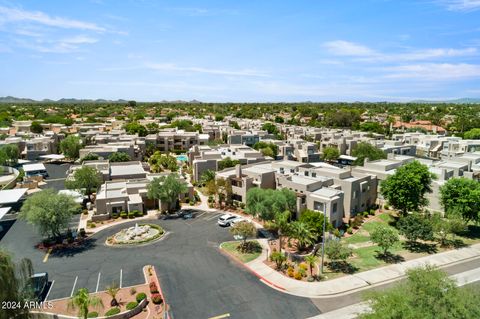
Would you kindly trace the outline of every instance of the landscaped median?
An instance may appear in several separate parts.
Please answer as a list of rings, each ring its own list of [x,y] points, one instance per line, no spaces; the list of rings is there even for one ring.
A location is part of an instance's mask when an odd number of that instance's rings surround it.
[[[259,257],[262,251],[261,245],[255,240],[251,240],[247,242],[252,248],[251,250],[247,251],[243,251],[239,248],[242,243],[241,241],[231,241],[222,243],[219,247],[230,255],[237,259],[243,263],[247,263]]]

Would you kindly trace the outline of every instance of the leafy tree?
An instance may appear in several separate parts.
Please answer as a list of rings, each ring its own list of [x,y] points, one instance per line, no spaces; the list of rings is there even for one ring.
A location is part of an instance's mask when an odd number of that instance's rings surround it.
[[[115,152],[110,155],[108,159],[109,159],[110,162],[127,162],[131,160],[130,156],[127,153],[123,152]]]
[[[383,134],[385,133],[385,129],[384,128],[380,123],[376,122],[365,122],[359,125],[361,126],[359,127],[361,131],[370,132],[374,133]]]
[[[241,129],[237,121],[230,121],[229,124],[232,128],[239,129],[237,130]]]
[[[431,220],[434,233],[439,236],[439,242],[442,247],[447,246],[447,239],[448,235],[453,234],[459,233],[465,230],[466,227],[465,222],[458,217],[448,218],[443,218],[438,212],[431,217]]]
[[[75,189],[82,190],[89,198],[89,202],[91,199],[91,194],[97,191],[98,187],[102,184],[102,178],[100,173],[94,168],[87,166],[83,166],[80,168],[75,170],[73,174],[73,179],[67,180],[66,179],[65,184],[66,188],[71,189]]]
[[[30,129],[32,133],[34,133],[39,134],[43,132],[43,128],[42,126],[39,122],[35,121],[34,120],[31,124],[31,125]]]
[[[381,193],[391,206],[399,210],[405,215],[408,211],[417,211],[419,208],[428,204],[428,200],[425,198],[425,194],[431,192],[431,183],[435,175],[429,172],[428,167],[417,161],[414,161],[403,166],[399,167],[393,175],[389,176],[386,180],[381,183]]]
[[[291,238],[296,239],[297,243],[297,250],[302,251],[315,243],[316,236],[315,235],[312,226],[304,222],[300,221],[293,221],[290,225],[289,234]]]
[[[159,132],[159,125],[157,123],[151,122],[146,125],[147,133],[150,134],[155,134]]]
[[[366,158],[371,161],[387,158],[386,154],[381,150],[377,148],[371,144],[366,142],[359,142],[352,150],[352,156],[356,157],[357,158],[354,162],[354,166],[355,165],[363,166]]]
[[[98,154],[94,153],[88,153],[88,154],[83,157],[82,156],[81,162],[83,163],[85,161],[89,161],[98,160],[100,158]]]
[[[383,255],[387,255],[388,249],[395,245],[399,240],[399,236],[396,230],[390,226],[379,224],[370,234],[370,239],[375,243],[381,248],[383,249]]]
[[[295,212],[296,201],[296,197],[295,193],[287,189],[278,190],[254,188],[252,188],[247,192],[246,205],[246,212],[263,220],[273,220],[276,213],[288,210],[291,212]]]
[[[204,185],[209,182],[215,179],[215,171],[211,170],[206,170],[208,171],[203,172],[200,178],[200,183]]]
[[[337,240],[332,240],[328,241],[325,247],[325,252],[328,258],[330,259],[332,268],[336,268],[339,263],[345,263],[348,258],[352,255],[352,250],[343,244],[341,241]]]
[[[284,121],[283,117],[279,116],[276,116],[275,119],[275,123],[284,123]]]
[[[440,196],[442,205],[444,208],[447,215],[460,217],[466,221],[480,221],[480,185],[477,181],[465,178],[451,178],[440,189]]]
[[[269,156],[275,158],[278,154],[278,146],[273,143],[268,143],[261,141],[254,144],[253,147],[255,150],[259,150],[264,156]]]
[[[30,278],[33,274],[33,269],[31,261],[25,258],[16,263],[15,264],[10,253],[2,248],[0,248],[0,304],[4,305],[8,302],[19,302],[23,305],[24,301],[29,300],[33,295],[33,291],[30,289],[24,289],[28,286]],[[3,307],[0,318],[14,318],[25,319],[30,318],[28,311],[28,308],[20,307]]]
[[[262,125],[261,129],[266,131],[270,134],[277,135],[279,132],[275,124],[268,122],[267,122]]]
[[[224,201],[227,204],[232,204],[232,197],[233,193],[232,186],[230,180],[227,180],[223,178],[219,178],[216,182],[218,189],[218,193],[219,203],[221,206]]]
[[[304,259],[307,264],[309,267],[310,276],[312,277],[313,275],[313,267],[315,267],[318,260],[318,258],[317,256],[312,254],[313,255],[306,255]]]
[[[464,133],[464,138],[467,139],[480,139],[480,128],[474,128]]]
[[[103,307],[103,301],[98,297],[94,296],[90,296],[87,288],[81,288],[71,297],[68,303],[68,309],[78,309],[78,315],[80,318],[87,319],[88,312],[90,307],[98,308],[99,307]]]
[[[323,234],[324,214],[320,212],[311,210],[304,210],[300,216],[299,221],[306,223],[311,229],[315,237],[315,241],[317,241],[321,238]],[[326,222],[325,220],[326,231],[330,231],[334,229],[328,220],[328,216]]]
[[[224,117],[224,116],[220,114],[216,114],[215,117],[215,121],[223,121]]]
[[[338,159],[340,155],[338,148],[334,147],[325,147],[322,152],[322,159],[325,161],[334,161]]]
[[[70,135],[63,139],[60,143],[60,149],[61,151],[67,158],[76,159],[79,157],[79,152],[82,147],[82,143],[80,137],[74,135]]]
[[[133,122],[131,122],[125,125],[124,128],[128,134],[132,134],[133,135],[138,134],[138,136],[143,137],[147,135],[148,133],[147,128],[144,126],[135,121]]]
[[[272,252],[270,256],[270,260],[274,262],[277,270],[280,270],[287,259],[286,255],[284,253],[280,252]]]
[[[246,221],[243,221],[236,223],[231,227],[230,232],[234,235],[239,236],[241,237],[243,242],[241,246],[246,247],[247,245],[247,239],[250,237],[254,237],[256,233],[256,229],[253,223]]]
[[[398,221],[397,227],[400,233],[404,235],[407,239],[409,241],[413,243],[417,241],[417,239],[426,240],[433,240],[433,230],[432,223],[428,219],[421,215],[417,213],[413,213],[403,217]]]
[[[225,170],[223,169],[234,167],[241,163],[237,160],[233,160],[229,157],[227,157],[217,162],[218,170]]]
[[[154,179],[148,184],[147,193],[148,198],[160,200],[163,203],[167,203],[170,210],[174,209],[178,201],[179,195],[186,193],[188,189],[184,181],[179,180],[179,176],[175,173],[172,173],[167,176],[162,176]]]
[[[426,266],[407,270],[407,277],[406,281],[402,282],[387,290],[368,292],[365,296],[369,303],[371,309],[368,313],[360,314],[358,318],[365,319],[414,319],[418,318],[427,319],[474,318],[480,317],[480,304],[477,302],[480,297],[480,293],[476,290],[469,288],[461,288],[457,287],[454,281],[448,277],[446,273],[431,266]]]
[[[50,236],[58,238],[61,234],[62,230],[68,227],[70,221],[73,214],[79,212],[80,207],[70,195],[58,194],[54,189],[47,189],[40,192],[35,193],[26,199],[20,211],[19,217],[23,219],[37,227],[42,235],[46,236]]]
[[[152,172],[161,172],[165,170],[168,170],[172,172],[176,172],[178,169],[177,159],[174,157],[170,155],[166,154],[162,154],[161,152],[157,151],[149,158],[148,162],[151,168]]]
[[[16,164],[17,164],[19,156],[19,150],[17,145],[13,144],[5,144],[7,145],[0,146],[0,165],[5,165],[12,166]]]

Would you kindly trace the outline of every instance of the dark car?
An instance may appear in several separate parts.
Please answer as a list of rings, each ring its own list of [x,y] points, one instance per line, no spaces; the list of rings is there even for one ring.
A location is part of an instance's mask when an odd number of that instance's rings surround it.
[[[42,301],[47,291],[48,281],[48,273],[44,272],[46,273],[37,273],[31,276],[30,279],[30,286],[33,291],[34,297],[36,299],[40,301]]]

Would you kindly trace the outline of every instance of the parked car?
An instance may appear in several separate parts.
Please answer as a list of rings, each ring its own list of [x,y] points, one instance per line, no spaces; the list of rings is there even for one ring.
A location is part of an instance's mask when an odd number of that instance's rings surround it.
[[[228,227],[234,224],[239,217],[231,214],[224,214],[218,218],[218,225],[225,227]]]
[[[33,290],[34,298],[40,301],[42,301],[44,298],[46,294],[48,285],[48,274],[49,273],[46,272],[42,273],[36,273],[30,277],[30,288]]]

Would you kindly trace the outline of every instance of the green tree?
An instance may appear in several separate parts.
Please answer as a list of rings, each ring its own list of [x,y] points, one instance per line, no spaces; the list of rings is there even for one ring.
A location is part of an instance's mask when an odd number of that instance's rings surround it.
[[[465,222],[458,217],[454,216],[451,218],[443,218],[438,212],[431,217],[432,227],[433,225],[433,231],[439,238],[440,245],[443,247],[447,246],[447,241],[448,235],[453,234],[459,233],[465,230],[466,227]]]
[[[403,217],[401,217],[397,224],[398,231],[405,236],[409,242],[413,243],[417,241],[417,239],[426,240],[433,240],[433,227],[431,221],[423,216],[417,213],[413,213]]]
[[[230,232],[234,235],[239,236],[242,238],[242,244],[240,244],[244,247],[247,247],[247,239],[250,237],[254,237],[256,233],[256,229],[252,222],[245,221],[241,221],[237,223],[236,223],[230,228]],[[248,249],[241,249],[242,251],[246,251]]]
[[[131,160],[130,156],[127,153],[123,152],[115,152],[110,155],[108,159],[109,159],[110,162],[127,162]]]
[[[215,171],[211,170],[207,170],[201,174],[200,181],[201,184],[204,185],[209,182],[215,179]]]
[[[317,256],[312,254],[313,255],[306,255],[304,259],[307,264],[309,267],[310,277],[314,276],[313,275],[313,267],[315,267],[318,260],[318,258]]]
[[[291,227],[290,222],[290,220],[291,212],[287,210],[283,212],[278,212],[275,214],[274,225],[277,230],[279,239],[279,249],[280,253],[282,251],[283,243],[283,237],[289,235]]]
[[[33,292],[30,288],[28,290],[30,277],[33,275],[33,269],[31,261],[28,259],[23,259],[16,263],[12,260],[11,254],[3,248],[0,248],[0,304],[4,305],[8,302],[19,302],[23,305],[25,301],[33,297]],[[0,318],[4,319],[11,318],[25,319],[30,318],[28,311],[28,308],[20,307],[3,307],[0,314]]]
[[[451,178],[440,189],[440,196],[442,205],[444,208],[447,215],[460,217],[467,222],[472,220],[478,222],[480,219],[480,183],[474,180],[465,178]]]
[[[274,262],[277,270],[280,270],[287,259],[286,255],[284,253],[280,252],[272,252],[270,256],[270,260]]]
[[[393,228],[389,226],[380,224],[375,228],[373,230],[370,234],[370,238],[372,242],[376,243],[379,247],[383,249],[383,255],[387,255],[388,249],[395,245],[395,244],[399,242],[399,236],[397,231]]]
[[[98,154],[94,153],[88,153],[88,154],[81,158],[81,162],[83,163],[85,161],[89,161],[98,160],[100,158]]]
[[[352,150],[352,151],[351,155],[357,158],[354,162],[354,166],[355,165],[363,166],[366,158],[370,161],[387,158],[386,154],[381,150],[377,148],[371,144],[366,142],[359,142]]]
[[[127,123],[124,127],[124,128],[128,134],[132,134],[133,135],[138,134],[138,136],[143,137],[147,135],[148,133],[148,131],[146,127],[142,125],[135,121],[133,122]]]
[[[316,237],[314,233],[313,228],[308,224],[304,222],[298,221],[294,221],[290,223],[289,236],[297,241],[297,251],[304,251],[308,247],[314,244]]]
[[[279,132],[275,124],[268,122],[267,122],[262,125],[261,129],[266,131],[270,134],[277,135]]]
[[[159,132],[159,125],[157,123],[153,122],[146,124],[147,133],[150,134],[155,134]]]
[[[19,150],[17,145],[13,144],[5,144],[7,145],[0,146],[0,165],[5,165],[12,166],[17,164],[19,156]]]
[[[79,156],[79,152],[82,147],[82,142],[80,138],[80,137],[74,135],[70,135],[63,139],[60,143],[60,149],[63,154],[68,158],[73,159],[77,159]]]
[[[480,139],[480,128],[474,128],[464,133],[464,138],[467,139]]]
[[[427,205],[428,201],[425,196],[426,193],[430,193],[432,180],[436,176],[430,172],[427,166],[417,161],[414,161],[398,168],[394,174],[387,177],[387,179],[381,183],[381,193],[391,206],[405,214],[410,211],[418,211],[423,206]]]
[[[344,264],[348,258],[352,255],[352,249],[344,245],[341,241],[337,240],[331,240],[326,243],[325,249],[325,253],[330,260],[330,267],[335,270],[340,264]]]
[[[307,210],[303,211],[300,216],[299,221],[303,222],[309,225],[315,237],[315,241],[319,241],[323,234],[324,214],[321,212],[311,210]],[[328,216],[326,222],[325,220],[326,231],[330,231],[334,229],[328,220]]]
[[[100,173],[94,168],[87,166],[83,166],[80,168],[75,170],[73,174],[73,179],[66,180],[65,183],[66,188],[71,189],[75,189],[83,191],[84,194],[88,196],[90,202],[92,193],[96,192],[98,188],[102,183],[102,178]]]
[[[26,199],[20,211],[19,218],[20,218],[37,227],[42,235],[58,238],[63,230],[68,226],[73,214],[79,212],[80,207],[70,195],[58,194],[54,189],[47,189],[40,192],[35,193]]]
[[[98,297],[90,295],[87,288],[81,288],[69,299],[68,306],[69,309],[78,309],[78,315],[80,318],[87,319],[89,308],[92,307],[94,308],[103,307],[103,301]]]
[[[111,306],[114,307],[118,306],[119,304],[116,298],[117,295],[120,290],[117,283],[115,282],[109,286],[107,287],[106,292],[112,299],[110,303]]]
[[[278,147],[276,144],[272,143],[268,143],[261,141],[254,144],[253,147],[255,150],[259,150],[264,156],[269,156],[275,158],[278,154]]]
[[[230,121],[229,124],[231,127],[239,130],[241,129],[237,121]]]
[[[174,157],[170,155],[166,154],[162,154],[161,152],[157,151],[149,158],[148,162],[151,168],[152,172],[156,173],[161,172],[165,170],[168,170],[172,172],[176,172],[178,169],[177,159]]]
[[[223,170],[227,168],[234,167],[241,163],[237,160],[233,160],[229,157],[227,157],[217,162],[218,169],[219,171]]]
[[[247,192],[246,205],[246,212],[263,220],[267,220],[271,221],[275,218],[275,214],[287,210],[294,213],[296,204],[296,197],[295,193],[287,189],[277,190],[256,188],[252,188]]]
[[[368,313],[360,314],[358,318],[365,319],[414,319],[418,318],[427,319],[474,318],[480,317],[480,304],[477,302],[480,297],[480,293],[476,290],[469,288],[461,288],[457,287],[454,281],[448,277],[446,273],[428,265],[424,267],[411,269],[407,270],[407,277],[406,281],[402,282],[387,290],[375,291],[366,293],[364,297],[369,303],[371,309]]]
[[[359,125],[361,126],[359,127],[361,131],[370,132],[374,133],[383,134],[385,133],[385,129],[384,128],[380,123],[376,122],[365,122]]]
[[[334,147],[325,147],[322,152],[322,159],[325,161],[334,161],[338,159],[340,155],[338,148]]]
[[[39,122],[35,121],[34,120],[31,124],[31,125],[30,129],[32,133],[34,133],[39,134],[43,132],[43,128],[42,126]]]
[[[188,189],[186,183],[180,180],[178,175],[176,173],[172,173],[167,176],[163,176],[153,179],[148,185],[147,194],[148,198],[160,200],[163,203],[167,203],[169,212],[170,211],[175,208],[177,203],[179,199],[179,195],[186,193]]]

